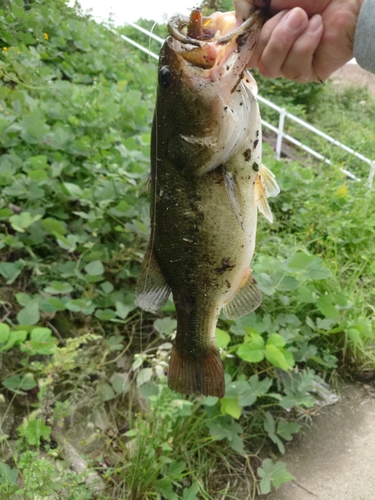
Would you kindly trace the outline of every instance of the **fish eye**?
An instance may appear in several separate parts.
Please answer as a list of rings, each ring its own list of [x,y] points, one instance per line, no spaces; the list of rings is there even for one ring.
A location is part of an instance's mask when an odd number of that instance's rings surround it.
[[[173,82],[173,75],[168,66],[162,66],[159,72],[158,79],[159,85],[165,89],[166,90],[167,90],[172,86]]]

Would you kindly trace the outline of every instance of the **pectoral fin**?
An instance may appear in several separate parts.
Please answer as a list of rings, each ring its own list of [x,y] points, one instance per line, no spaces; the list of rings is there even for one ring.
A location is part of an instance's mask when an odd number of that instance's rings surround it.
[[[248,273],[236,294],[231,300],[224,305],[223,310],[224,313],[227,318],[235,320],[255,310],[261,304],[262,298],[262,294],[255,279],[252,274],[250,268]]]
[[[280,189],[277,183],[275,176],[267,167],[262,164],[260,168],[260,173],[262,180],[265,192],[267,198],[269,197],[273,197],[277,196],[280,192]]]
[[[165,304],[171,291],[165,280],[158,263],[151,249],[151,243],[150,241],[140,268],[140,273],[137,281],[135,303],[136,301],[137,306],[146,311],[155,313]]]
[[[242,229],[244,229],[243,217],[242,215],[240,194],[235,179],[231,173],[229,172],[222,165],[222,171],[227,195],[232,209]]]
[[[268,197],[278,196],[277,195],[280,191],[279,187],[276,181],[274,174],[267,168],[263,165],[261,165],[260,170],[255,182],[255,199],[258,209],[272,224],[273,220],[273,216],[267,200]]]

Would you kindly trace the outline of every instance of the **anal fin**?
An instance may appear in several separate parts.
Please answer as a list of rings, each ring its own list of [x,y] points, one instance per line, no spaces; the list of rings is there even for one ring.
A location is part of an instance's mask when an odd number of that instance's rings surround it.
[[[151,243],[150,241],[140,268],[140,273],[137,281],[135,303],[136,301],[137,306],[146,311],[155,313],[165,304],[171,291],[165,280],[158,263],[152,251]]]
[[[235,320],[255,310],[261,304],[262,298],[262,294],[255,279],[252,274],[250,268],[243,282],[235,295],[224,305],[223,310],[224,313],[227,318]]]

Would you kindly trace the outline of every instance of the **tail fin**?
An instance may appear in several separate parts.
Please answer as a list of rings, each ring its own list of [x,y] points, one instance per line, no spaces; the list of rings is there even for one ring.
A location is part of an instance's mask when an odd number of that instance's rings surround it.
[[[225,391],[224,372],[222,363],[218,351],[212,349],[198,355],[195,353],[189,354],[180,352],[174,345],[172,350],[168,376],[168,384],[170,388],[185,395],[194,394],[201,394],[207,396],[216,396],[220,398],[224,396]]]

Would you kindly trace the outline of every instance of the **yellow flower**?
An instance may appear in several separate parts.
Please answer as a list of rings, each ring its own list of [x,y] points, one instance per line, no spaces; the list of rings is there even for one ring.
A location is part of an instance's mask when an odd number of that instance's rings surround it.
[[[47,33],[43,33],[45,34],[43,35],[45,40],[48,40],[49,38],[48,34]]]
[[[3,47],[3,51],[7,51],[9,49],[7,47]]]

